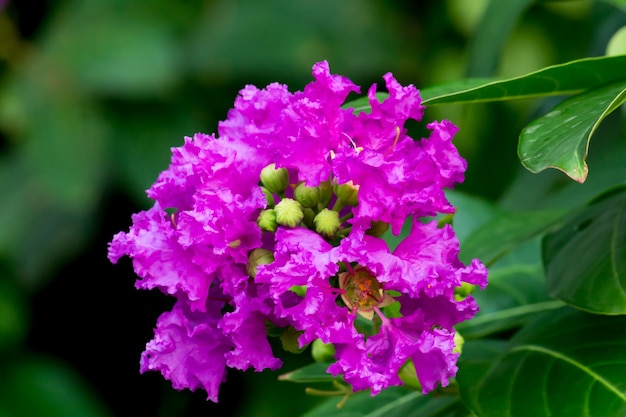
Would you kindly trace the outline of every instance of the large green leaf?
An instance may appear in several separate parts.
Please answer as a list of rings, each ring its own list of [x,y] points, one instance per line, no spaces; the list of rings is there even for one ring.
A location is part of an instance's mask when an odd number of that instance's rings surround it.
[[[544,233],[556,223],[563,215],[563,211],[537,211],[531,212],[505,213],[483,225],[466,239],[461,249],[460,258],[467,263],[476,257],[488,266],[495,262],[500,257],[525,242]]]
[[[317,362],[303,367],[281,375],[277,378],[282,381],[285,381],[301,383],[328,382],[332,381],[336,379],[333,375],[326,372],[326,371],[330,364],[326,363]]]
[[[469,54],[467,66],[467,75],[471,77],[482,77],[492,75],[496,68],[501,51],[510,33],[519,17],[526,8],[537,0],[510,0],[506,1],[496,0],[491,0],[484,13],[475,33],[472,38],[469,47]]]
[[[626,187],[621,187],[595,201],[583,211],[572,216],[558,229],[545,236],[543,247],[543,254],[546,271],[548,288],[551,295],[579,308],[593,312],[607,314],[626,314]]]
[[[467,79],[424,88],[420,90],[424,105],[431,105],[470,102],[482,102],[508,100],[537,97],[573,94],[608,83],[626,80],[626,73],[623,69],[626,65],[626,55],[618,56],[586,58],[548,67],[520,76],[504,79]]]
[[[508,345],[507,341],[497,340],[475,340],[464,343],[462,351],[458,361],[458,371],[456,377],[461,397],[464,402],[470,409],[475,410],[480,406],[474,402],[477,399],[476,392],[480,387],[479,383],[487,374],[492,366],[497,362],[498,358],[507,351]]]
[[[617,317],[594,315],[567,308],[541,314],[513,337],[506,352],[500,356],[491,354],[492,358],[497,358],[491,367],[486,353],[481,357],[468,355],[468,364],[464,364],[465,348],[461,358],[458,380],[463,400],[478,417],[526,416],[541,417],[555,416],[578,417],[605,416],[609,417],[626,415],[626,356],[623,349],[626,344],[626,333],[620,330],[626,326],[626,315]]]
[[[590,139],[593,134],[603,119],[622,104],[626,99],[626,80],[588,91],[565,100],[544,116],[532,122],[521,132],[518,153],[522,164],[532,172],[536,173],[548,168],[554,168],[559,169],[578,182],[584,182],[587,176],[588,170],[585,160]]]
[[[369,392],[360,392],[351,396],[342,408],[338,410],[337,405],[341,399],[340,397],[331,398],[320,406],[307,413],[302,417],[465,417],[469,413],[457,396],[436,397],[430,396],[422,396],[419,392],[411,391],[401,387],[392,387],[373,397]]]
[[[531,317],[539,312],[555,309],[563,306],[564,302],[549,299],[545,286],[545,280],[540,265],[525,265],[517,264],[491,270],[489,276],[489,284],[484,291],[477,291],[472,293],[481,309],[473,319],[459,323],[456,328],[465,339],[475,339],[521,326]]]

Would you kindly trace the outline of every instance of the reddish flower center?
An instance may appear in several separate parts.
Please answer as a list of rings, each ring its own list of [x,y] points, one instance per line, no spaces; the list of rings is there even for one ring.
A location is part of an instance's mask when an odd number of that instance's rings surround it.
[[[363,267],[358,266],[352,270],[339,274],[339,285],[342,292],[341,296],[347,307],[357,312],[364,317],[372,320],[375,307],[383,307],[390,304],[394,301],[389,295],[385,294],[381,284],[373,274]]]

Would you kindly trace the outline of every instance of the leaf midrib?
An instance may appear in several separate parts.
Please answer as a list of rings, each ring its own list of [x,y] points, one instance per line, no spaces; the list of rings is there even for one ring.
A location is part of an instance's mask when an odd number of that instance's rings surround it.
[[[607,389],[615,394],[619,398],[626,403],[626,393],[622,392],[610,382],[590,368],[572,358],[561,353],[545,347],[537,345],[527,344],[529,345],[522,345],[516,346],[511,349],[511,352],[522,351],[528,351],[542,353],[567,363],[577,368],[587,374]]]

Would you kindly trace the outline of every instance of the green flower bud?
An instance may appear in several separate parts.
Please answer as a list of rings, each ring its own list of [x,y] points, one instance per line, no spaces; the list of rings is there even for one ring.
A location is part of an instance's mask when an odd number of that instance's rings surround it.
[[[456,332],[455,333],[454,338],[455,348],[453,349],[453,353],[459,353],[459,355],[462,351],[462,347],[464,343],[464,339],[458,331]]]
[[[456,301],[460,301],[464,299],[475,290],[475,285],[466,282],[462,282],[460,287],[455,287],[454,292]]]
[[[389,224],[385,222],[381,221],[372,221],[371,224],[370,228],[366,231],[366,234],[376,237],[381,237],[389,228]]]
[[[403,381],[404,385],[414,390],[421,391],[422,388],[416,373],[416,370],[414,364],[410,358],[405,363],[400,370],[398,374],[399,378]]]
[[[275,232],[278,226],[276,213],[274,209],[267,209],[261,211],[257,220],[257,225],[263,230],[271,232]]]
[[[306,286],[298,285],[294,285],[288,290],[298,295],[304,297],[306,294],[307,288]]]
[[[312,342],[311,348],[311,352],[313,359],[317,362],[330,362],[334,359],[335,351],[334,345],[330,343],[329,344],[323,343],[321,339],[317,339]]]
[[[316,207],[320,200],[320,191],[318,187],[311,187],[307,186],[303,183],[299,183],[294,190],[294,199],[300,203],[303,207],[307,208],[311,208]]]
[[[246,269],[247,274],[252,278],[255,278],[258,270],[258,266],[261,265],[270,264],[274,261],[274,257],[272,252],[268,250],[260,248],[255,249],[249,254]]]
[[[352,183],[352,181],[347,181],[349,182],[343,184],[334,186],[334,191],[340,201],[345,205],[352,206],[356,206],[358,203],[358,192],[359,186]]]
[[[276,169],[275,164],[271,164],[262,169],[260,175],[260,179],[262,183],[271,193],[278,194],[283,193],[286,189],[289,183],[289,177],[288,172],[286,168],[282,168]]]
[[[315,228],[316,232],[324,236],[329,237],[333,237],[338,230],[340,229],[341,225],[338,212],[324,208],[315,216],[314,220]]]
[[[615,32],[615,33],[609,41],[607,45],[606,52],[606,56],[614,56],[619,55],[626,54],[626,25]]]
[[[304,214],[301,205],[297,201],[288,198],[284,198],[278,203],[274,209],[276,216],[276,222],[280,225],[291,227],[294,227],[303,220]]]
[[[267,202],[267,203],[266,207],[271,208],[273,208],[275,204],[275,202],[274,195],[266,188],[262,186],[261,188],[266,198]]]

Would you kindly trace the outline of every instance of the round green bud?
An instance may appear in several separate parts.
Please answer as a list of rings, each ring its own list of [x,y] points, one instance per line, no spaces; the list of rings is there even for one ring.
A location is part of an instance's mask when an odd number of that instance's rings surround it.
[[[272,252],[268,250],[261,248],[254,249],[250,254],[249,253],[246,269],[247,274],[252,278],[255,278],[258,270],[258,266],[261,265],[271,264],[275,260]]]
[[[352,183],[352,181],[339,185],[334,185],[334,191],[338,199],[345,205],[352,206],[356,206],[358,203],[358,194],[359,186]]]
[[[289,177],[288,172],[286,168],[282,168],[276,169],[273,163],[263,168],[260,174],[260,179],[262,183],[267,189],[271,193],[278,194],[283,193],[286,189],[289,183]]]
[[[316,207],[320,200],[320,189],[317,187],[311,187],[307,186],[303,183],[299,183],[294,190],[294,199],[300,203],[303,207],[307,208],[311,208]]]
[[[366,234],[376,237],[381,237],[389,228],[389,224],[385,222],[381,221],[372,221],[371,224],[370,228],[366,231]]]
[[[302,297],[304,297],[305,296],[307,291],[307,287],[302,285],[294,285],[288,290]]]
[[[466,282],[462,282],[460,287],[455,287],[454,292],[456,301],[460,301],[464,299],[475,290],[475,285]]]
[[[264,194],[266,198],[267,203],[266,207],[271,208],[273,208],[275,204],[275,201],[274,196],[267,188],[262,186],[261,189]]]
[[[274,209],[267,209],[261,211],[257,220],[257,225],[263,230],[271,232],[275,232],[278,226],[276,213]]]
[[[324,236],[329,237],[333,237],[340,228],[341,224],[339,217],[339,213],[335,211],[324,208],[315,216],[314,220],[315,228],[316,232]]]
[[[284,198],[275,206],[274,210],[276,214],[276,222],[280,225],[291,227],[294,227],[302,221],[304,216],[301,204],[296,201],[288,198]]]
[[[606,56],[612,56],[626,54],[626,26],[625,26],[616,31],[615,33],[609,41],[607,45],[606,52]]]
[[[458,331],[456,332],[455,333],[454,338],[455,348],[453,349],[453,353],[459,353],[459,355],[462,351],[462,347],[464,343],[464,339]]]
[[[414,390],[421,391],[422,388],[416,373],[416,370],[414,364],[410,358],[401,368],[398,374],[399,378],[403,381],[404,385]]]
[[[312,342],[311,348],[311,352],[313,359],[317,362],[331,362],[333,359],[336,351],[333,344],[329,343],[330,344],[323,343],[321,339],[317,339]]]

